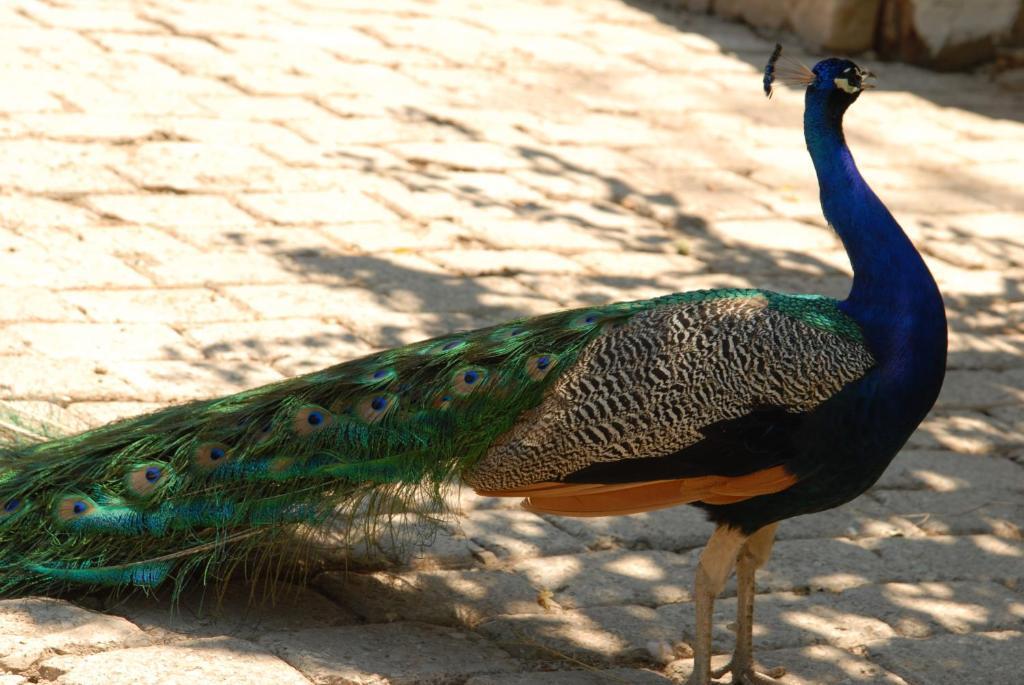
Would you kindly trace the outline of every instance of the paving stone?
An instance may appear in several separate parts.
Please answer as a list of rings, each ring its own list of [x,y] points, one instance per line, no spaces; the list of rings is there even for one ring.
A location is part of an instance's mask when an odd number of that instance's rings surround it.
[[[828,644],[845,649],[853,648],[875,639],[895,637],[896,633],[891,627],[871,614],[872,607],[850,600],[845,592],[839,595],[821,592],[814,592],[809,594],[785,593],[760,594],[756,597],[754,636],[756,648],[771,650],[814,644]],[[668,629],[673,628],[679,631],[685,641],[693,645],[695,617],[693,604],[669,604],[657,609],[658,621]],[[713,639],[720,647],[734,639],[733,632],[736,619],[736,601],[734,597],[716,600]]]
[[[247,223],[252,219],[247,213],[237,208],[227,197],[211,195],[185,195],[170,193],[140,195],[135,194],[117,195],[90,195],[87,200],[89,206],[100,213],[133,223],[172,226],[180,225],[183,216],[193,216],[205,226],[236,225]]]
[[[10,288],[4,287],[5,296],[0,299],[0,321],[64,322],[85,320],[85,315],[60,295],[43,288]]]
[[[1024,478],[1017,478],[1015,483],[1009,482],[1006,489],[980,489],[974,488],[936,493],[928,491],[879,491],[875,496],[878,501],[891,510],[914,522],[916,526],[930,535],[952,535],[989,534],[1019,540],[1024,538],[1024,503],[1021,496],[1024,491]],[[1014,484],[1018,486],[1015,490],[1009,488]]]
[[[39,357],[21,355],[17,356],[0,356],[0,391],[6,396],[19,399],[58,400],[69,401],[73,398],[81,400],[133,400],[137,398],[138,389],[123,376],[112,373],[108,365],[103,365],[107,373],[96,373],[97,365],[95,361],[74,358],[48,360],[45,365],[39,364]]]
[[[123,619],[87,610],[61,600],[33,597],[21,599],[7,599],[0,602],[0,668],[15,672],[25,671],[42,660],[54,654],[86,654],[104,650],[147,645],[152,641],[142,630]]]
[[[248,582],[239,574],[223,586],[195,587],[187,588],[181,596],[173,598],[167,590],[155,595],[132,597],[112,603],[107,611],[125,618],[144,630],[149,636],[162,643],[189,643],[198,638],[212,638],[224,636],[246,640],[255,640],[270,632],[276,632],[356,624],[360,620],[346,608],[329,600],[325,595],[300,585],[292,585],[282,581],[271,583],[256,579]]]
[[[979,370],[975,371],[952,370],[946,374],[946,379],[936,407],[948,409],[958,408],[973,409],[985,409],[1003,405],[1020,404],[1024,399],[1021,388],[1024,388],[1024,369],[1010,369],[1000,372]]]
[[[707,521],[704,513],[694,507],[676,507],[647,513],[612,517],[583,518],[543,516],[558,528],[581,540],[591,549],[605,549],[619,546],[634,549],[654,549],[677,551],[703,546],[714,531],[714,525]]]
[[[774,651],[755,651],[755,659],[767,668],[782,667],[787,670],[781,681],[785,685],[848,685],[852,683],[870,683],[874,685],[910,685],[918,680],[906,680],[868,660],[832,646],[817,645],[807,647]],[[668,674],[677,682],[689,676],[692,671],[692,660],[681,660],[668,666]],[[722,668],[730,660],[726,654],[712,658],[712,668]]]
[[[366,222],[391,220],[395,218],[393,214],[361,193],[332,191],[320,193],[297,193],[279,194],[269,193],[240,195],[238,199],[241,207],[259,216],[281,224],[302,223],[317,223],[332,224],[352,222]]]
[[[914,521],[900,515],[867,497],[860,497],[840,507],[786,520],[778,529],[777,536],[778,540],[834,538],[840,537],[854,539],[865,537],[895,537],[920,535],[921,531],[914,525]]]
[[[454,273],[467,276],[511,275],[523,272],[577,273],[583,269],[579,264],[562,256],[539,250],[532,251],[522,250],[483,250],[468,249],[464,250],[425,252],[425,257],[439,264]]]
[[[219,637],[176,644],[113,650],[84,657],[58,656],[50,658],[39,665],[40,675],[63,685],[85,685],[100,682],[116,685],[186,685],[197,682],[228,682],[250,685],[271,682],[289,685],[308,685],[310,681],[289,665],[249,642],[227,637]]]
[[[355,685],[389,683],[395,685],[411,685],[424,682],[453,683],[481,673],[499,673],[517,670],[518,665],[501,650],[476,636],[449,629],[412,622],[393,623],[271,633],[264,636],[259,643],[299,670],[314,682],[341,682]]]
[[[767,591],[822,590],[837,592],[869,583],[888,576],[891,572],[883,560],[857,543],[834,539],[812,540],[780,540],[774,545],[771,557],[765,566],[758,572],[757,581],[760,588]],[[871,543],[888,549],[897,543],[910,542],[901,538],[867,538]]]
[[[470,518],[460,521],[461,531],[470,539],[502,559],[518,559],[581,552],[587,549],[581,542],[556,528],[539,516],[520,510],[490,510],[477,512]]]
[[[494,640],[511,654],[529,659],[558,658],[598,664],[650,660],[649,644],[677,640],[682,630],[678,627],[669,628],[658,622],[656,612],[650,607],[619,605],[537,615],[505,616],[486,621],[478,626],[478,631]]]
[[[162,403],[126,401],[122,402],[112,401],[101,401],[97,402],[83,401],[81,402],[74,402],[68,406],[68,410],[88,423],[92,427],[97,426],[117,420],[136,416],[155,411],[163,407]]]
[[[1004,424],[983,412],[960,409],[951,411],[936,410],[928,416],[908,442],[908,447],[912,449],[946,449],[969,454],[975,454],[999,451],[1007,446],[1021,443],[1021,437]]]
[[[553,600],[566,609],[626,604],[650,606],[689,600],[695,567],[690,556],[661,551],[611,551],[607,552],[595,552],[585,555],[547,556],[519,561],[512,566],[513,570],[524,575],[534,587],[550,592]]]
[[[23,349],[55,358],[70,358],[91,359],[99,361],[119,360],[170,359],[199,359],[199,353],[187,344],[174,330],[162,324],[43,323],[20,323],[5,327],[4,334],[18,339]]]
[[[116,164],[121,155],[117,152],[96,144],[25,140],[0,142],[0,184],[30,193],[68,193],[130,191],[134,186],[110,170],[107,165]]]
[[[906,450],[901,452],[881,477],[875,487],[883,489],[906,490],[926,489],[939,492],[948,492],[968,488],[984,491],[991,489],[1020,489],[1023,477],[1022,470],[1009,460],[993,456],[961,454],[946,451],[924,450]]]
[[[336,598],[369,622],[417,621],[435,624],[471,627],[496,615],[543,613],[545,609],[538,600],[538,590],[530,584],[524,576],[502,571],[487,571],[474,569],[461,571],[426,571],[396,574],[385,572],[370,574],[349,574],[329,573],[318,577],[317,584],[329,595]]]
[[[14,195],[0,198],[0,224],[5,228],[16,230],[31,236],[35,229],[48,228],[57,226],[62,227],[81,228],[91,226],[95,227],[98,218],[94,213],[70,203],[39,197]]]
[[[144,396],[147,400],[159,402],[177,402],[221,396],[281,380],[280,374],[264,366],[250,362],[216,362],[152,361],[140,362],[120,361],[105,363],[107,374],[99,377],[97,383],[108,376],[123,380],[131,386],[132,391],[113,395],[112,399],[129,400]],[[82,392],[83,398],[89,396]]]
[[[216,323],[182,328],[184,337],[195,344],[204,358],[218,360],[279,361],[290,356],[301,362],[302,358],[327,362],[325,366],[331,366],[372,353],[374,349],[340,326],[317,319],[294,318],[250,322]]]
[[[865,539],[857,543],[879,556],[880,562],[876,577],[887,580],[907,582],[970,580],[992,580],[1017,583],[1024,577],[1024,542],[992,535],[934,536],[918,539]]]
[[[213,290],[204,288],[177,288],[171,289],[139,290],[66,290],[61,293],[62,299],[93,321],[107,323],[169,323],[184,322],[195,323],[219,321],[243,321],[255,317],[250,310],[241,308]]]
[[[475,676],[466,681],[466,685],[555,685],[612,685],[666,685],[671,681],[660,674],[650,670],[617,668],[605,670],[584,670],[572,671],[566,670],[512,674]]]
[[[1024,602],[1019,595],[997,583],[969,581],[894,583],[864,586],[847,590],[837,597],[837,605],[854,607],[863,615],[876,618],[892,627],[900,637],[924,638],[949,632],[960,634],[1012,629],[1019,630],[1024,624]]]
[[[1013,631],[941,636],[925,640],[901,639],[870,644],[866,655],[894,673],[902,674],[912,682],[926,682],[930,685],[958,685],[971,682],[1000,683],[1016,683],[1020,673],[1022,633]]]

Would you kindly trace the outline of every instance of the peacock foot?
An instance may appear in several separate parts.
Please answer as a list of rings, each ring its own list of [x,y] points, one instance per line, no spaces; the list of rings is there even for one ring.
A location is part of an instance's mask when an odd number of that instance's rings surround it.
[[[712,677],[717,679],[728,673],[733,674],[729,685],[784,685],[780,679],[787,671],[782,667],[771,668],[767,673],[762,673],[755,670],[752,664],[734,667],[732,661],[724,666],[712,671]]]

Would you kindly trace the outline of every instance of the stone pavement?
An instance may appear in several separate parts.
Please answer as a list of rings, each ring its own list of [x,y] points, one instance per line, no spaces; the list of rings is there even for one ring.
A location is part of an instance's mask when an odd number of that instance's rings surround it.
[[[31,411],[55,404],[69,425],[91,425],[174,401],[224,394],[444,331],[567,307],[712,286],[753,286],[844,295],[849,264],[822,220],[801,132],[802,97],[787,89],[765,101],[758,74],[771,43],[736,25],[629,0],[143,0],[11,1],[0,6],[0,328],[0,395]],[[774,557],[760,578],[756,640],[763,663],[789,667],[784,683],[1013,684],[1024,681],[1024,355],[1024,173],[1024,102],[971,75],[938,75],[902,65],[868,63],[881,81],[848,115],[848,135],[864,173],[924,251],[947,297],[951,329],[950,372],[937,409],[874,490],[842,509],[784,523]],[[174,612],[164,599],[135,598],[97,611],[94,600],[17,599],[0,604],[0,683],[456,683],[464,685],[662,683],[685,678],[692,621],[689,593],[696,553],[711,528],[688,508],[606,520],[567,520],[529,515],[511,504],[464,496],[465,519],[389,569],[328,572],[269,606],[247,607],[248,587],[232,587],[220,608],[189,595]],[[728,651],[734,600],[729,589],[717,612],[716,649]]]

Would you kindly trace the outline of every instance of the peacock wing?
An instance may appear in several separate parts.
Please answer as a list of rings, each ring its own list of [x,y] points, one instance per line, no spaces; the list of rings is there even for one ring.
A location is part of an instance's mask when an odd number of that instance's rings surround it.
[[[855,323],[840,312],[834,300],[813,296],[782,295],[764,291],[713,291],[692,297],[687,293],[634,315],[627,324],[594,340],[581,352],[575,366],[557,380],[541,404],[523,414],[511,430],[499,438],[466,477],[481,494],[528,497],[527,508],[566,515],[610,515],[655,509],[685,502],[724,504],[789,488],[798,478],[786,468],[793,456],[793,439],[805,416],[875,365]]]

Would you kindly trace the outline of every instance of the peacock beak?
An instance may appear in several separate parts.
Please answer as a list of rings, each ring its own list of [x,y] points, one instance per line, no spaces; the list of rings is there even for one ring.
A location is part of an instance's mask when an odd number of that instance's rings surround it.
[[[868,70],[865,70],[862,76],[861,88],[864,90],[876,88],[877,84],[872,82],[869,82],[868,79],[875,79],[876,75],[872,72]]]

